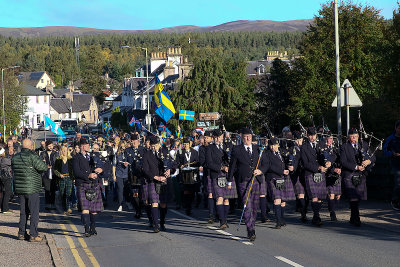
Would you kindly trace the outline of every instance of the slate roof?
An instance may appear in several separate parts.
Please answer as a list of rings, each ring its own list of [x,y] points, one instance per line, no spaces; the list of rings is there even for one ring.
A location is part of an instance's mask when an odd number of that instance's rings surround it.
[[[18,76],[19,81],[23,82],[27,84],[29,84],[33,86],[36,86],[39,81],[45,72],[43,71],[41,72],[20,72]]]
[[[258,74],[258,69],[261,64],[266,68],[271,65],[271,62],[270,62],[266,60],[259,60],[255,61],[248,61],[247,64],[246,71],[247,75],[254,75]]]
[[[60,98],[64,96],[66,96],[64,95],[70,91],[70,90],[66,88],[61,88],[63,89],[53,89],[53,95],[54,93],[55,97]]]
[[[72,107],[72,112],[80,112],[89,110],[91,102],[91,101],[93,97],[91,94],[74,94],[73,98]],[[50,106],[59,113],[68,113],[70,112],[69,107],[70,109],[70,100],[67,98],[52,98],[50,101]]]
[[[22,94],[25,96],[35,96],[46,95],[50,95],[44,90],[38,89],[32,85],[30,84],[24,83],[23,86],[25,92]]]

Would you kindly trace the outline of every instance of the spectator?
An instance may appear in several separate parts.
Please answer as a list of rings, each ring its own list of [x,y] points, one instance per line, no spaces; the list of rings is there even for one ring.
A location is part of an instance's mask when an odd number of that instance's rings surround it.
[[[394,175],[394,187],[392,197],[392,206],[394,210],[400,210],[400,119],[395,124],[395,129],[393,133],[389,136],[385,142],[384,147],[384,152],[385,156],[390,157],[390,161],[393,175]]]
[[[15,155],[12,160],[12,168],[14,175],[15,183],[15,192],[20,198],[20,217],[18,237],[19,240],[27,239],[31,242],[39,242],[43,240],[38,233],[39,211],[40,203],[39,194],[42,188],[42,179],[40,174],[48,169],[48,167],[33,151],[33,142],[29,139],[24,139],[23,142],[21,152]],[[28,218],[30,213],[30,230],[29,237],[26,231]]]
[[[58,154],[54,151],[53,150],[54,145],[53,145],[52,141],[48,140],[47,142],[46,140],[46,151],[42,153],[41,152],[40,158],[44,161],[45,161],[49,168],[48,169],[43,175],[43,183],[45,190],[45,196],[46,210],[54,210],[55,208],[55,198],[56,184],[56,180],[54,176],[54,167],[55,161],[58,156]]]
[[[39,155],[42,154],[40,153],[46,150],[46,145],[45,141],[41,141],[41,146],[34,151]]]
[[[73,180],[73,175],[72,158],[67,146],[62,146],[61,149],[60,156],[56,159],[54,167],[54,173],[58,178],[58,184],[63,205],[64,210],[67,215],[72,214],[72,208],[71,199]]]
[[[0,150],[0,207],[2,212],[5,213],[9,213],[13,212],[13,211],[9,209],[9,204],[10,198],[12,194],[12,177],[11,160],[13,155],[8,154],[6,150],[2,147]]]

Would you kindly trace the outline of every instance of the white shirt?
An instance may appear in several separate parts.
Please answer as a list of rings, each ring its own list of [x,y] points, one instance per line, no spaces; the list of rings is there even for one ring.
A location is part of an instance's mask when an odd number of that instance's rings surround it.
[[[252,155],[252,145],[249,146],[245,145],[244,145],[246,152],[248,152],[248,148],[250,148],[250,152]]]

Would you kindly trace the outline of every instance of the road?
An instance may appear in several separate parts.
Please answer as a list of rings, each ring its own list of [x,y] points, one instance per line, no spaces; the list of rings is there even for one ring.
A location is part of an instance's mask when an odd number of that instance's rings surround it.
[[[223,231],[218,229],[219,224],[206,224],[207,211],[203,209],[195,209],[191,218],[170,207],[167,217],[167,232],[154,233],[147,225],[147,219],[134,219],[133,213],[129,211],[117,212],[116,202],[112,202],[109,208],[99,215],[98,224],[98,236],[87,238],[82,237],[83,228],[77,210],[70,216],[42,212],[41,221],[49,228],[42,231],[53,236],[57,250],[65,266],[153,266],[157,265],[170,266],[399,266],[400,237],[397,233],[365,224],[357,229],[345,221],[331,222],[326,218],[322,227],[315,227],[310,224],[302,224],[298,219],[299,215],[292,212],[293,208],[288,207],[287,226],[279,230],[274,229],[274,222],[258,223],[256,227],[257,240],[253,243],[248,242],[244,224],[236,231],[240,210],[229,217],[230,228]],[[43,138],[43,132],[39,132],[33,137],[39,141]],[[55,136],[47,133],[46,137],[53,140]]]
[[[169,209],[167,220],[167,231],[155,234],[147,225],[147,219],[133,219],[133,212],[108,210],[100,214],[98,225],[98,236],[87,238],[81,236],[83,229],[77,211],[70,216],[46,214],[41,219],[53,228],[45,231],[53,234],[57,248],[67,266],[153,266],[157,265],[170,266],[321,266],[399,266],[400,236],[396,233],[366,225],[356,228],[345,222],[332,222],[325,220],[324,226],[320,228],[315,227],[310,224],[300,224],[297,214],[288,214],[288,226],[279,230],[273,229],[274,223],[258,223],[256,227],[257,240],[252,244],[246,240],[246,230],[243,224],[237,232],[239,210],[229,218],[230,228],[220,231],[217,223],[210,225],[206,223],[206,210],[196,208],[191,218],[173,209]]]

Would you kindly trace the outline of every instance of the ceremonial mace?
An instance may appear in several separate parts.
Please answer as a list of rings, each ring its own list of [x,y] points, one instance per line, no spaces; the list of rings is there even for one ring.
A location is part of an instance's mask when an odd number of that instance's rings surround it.
[[[247,194],[246,201],[245,201],[243,209],[241,215],[239,223],[237,229],[238,232],[242,221],[245,210],[247,206],[247,201],[248,203],[249,196],[251,192],[254,181],[256,175],[254,173],[253,175],[250,186],[249,190]],[[262,147],[260,147],[260,153],[257,164],[255,169],[259,169],[258,168],[262,154],[263,154],[264,148]]]

